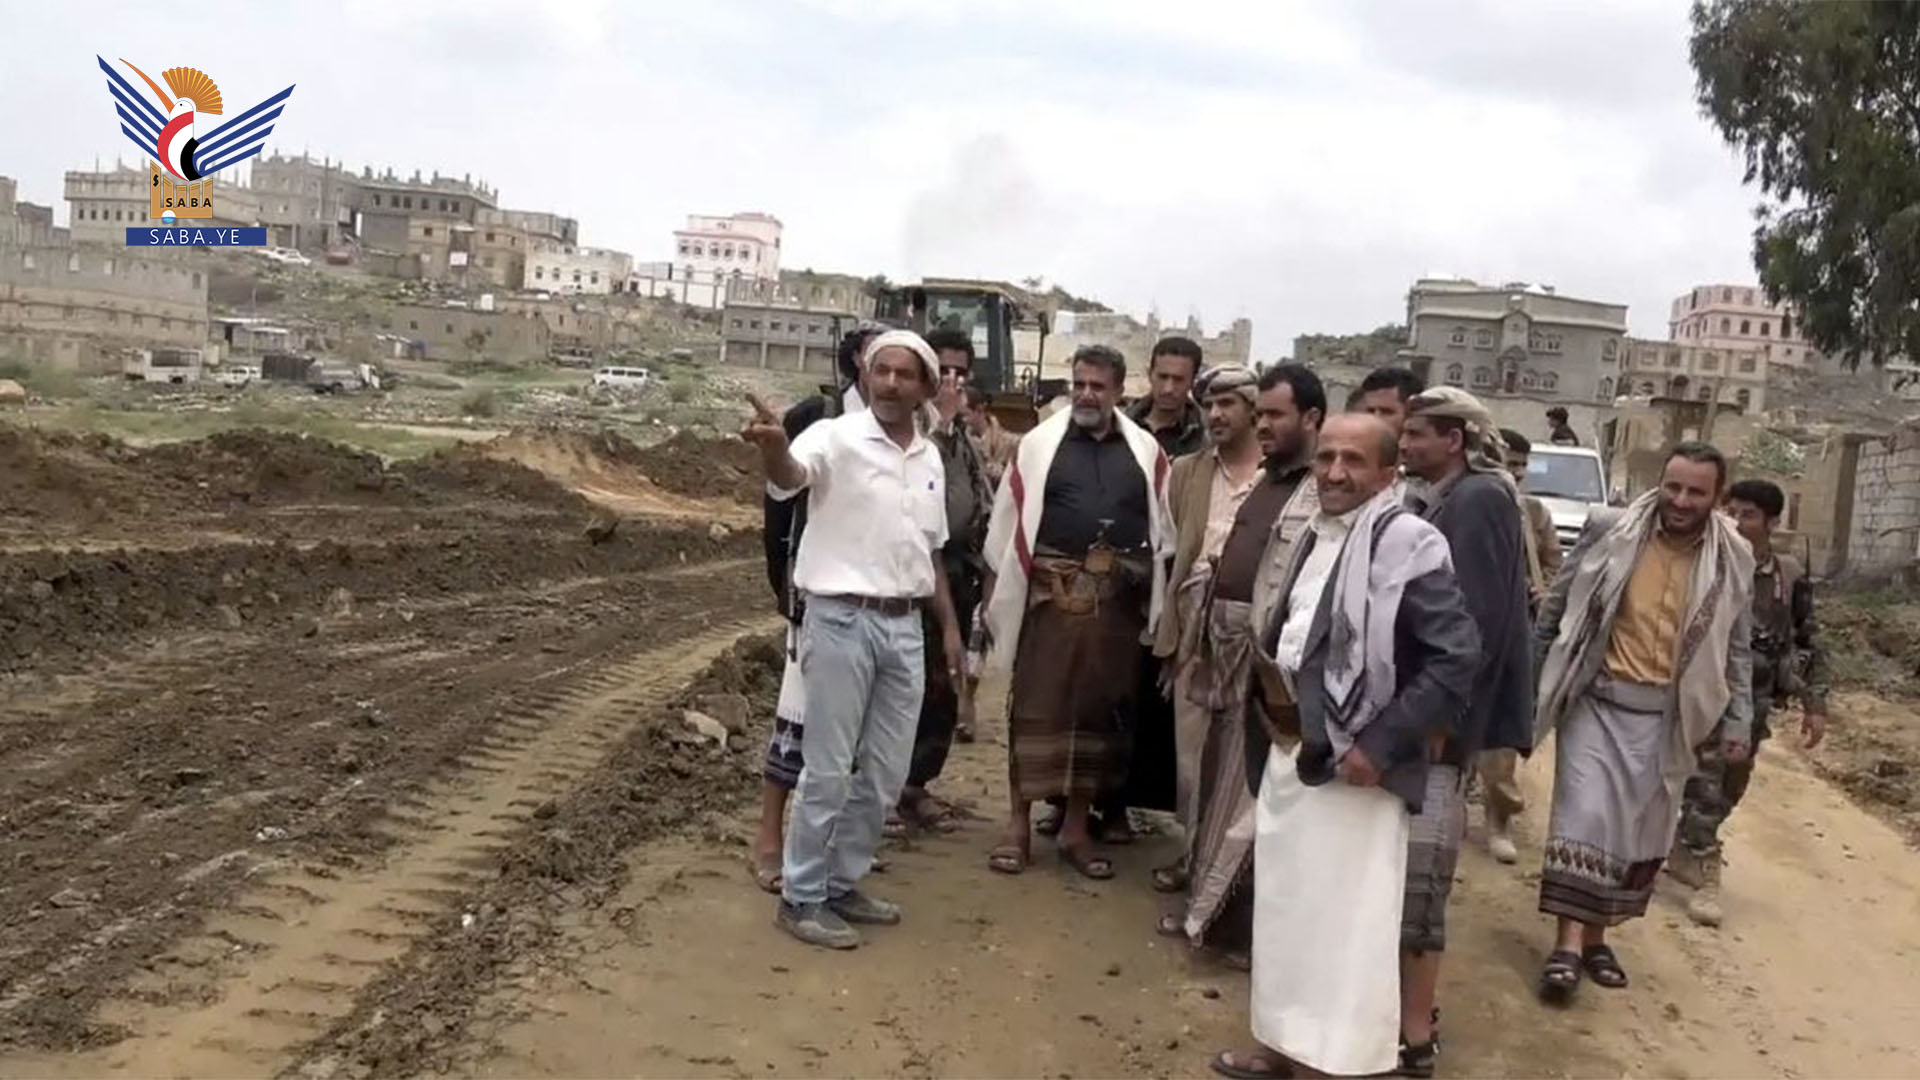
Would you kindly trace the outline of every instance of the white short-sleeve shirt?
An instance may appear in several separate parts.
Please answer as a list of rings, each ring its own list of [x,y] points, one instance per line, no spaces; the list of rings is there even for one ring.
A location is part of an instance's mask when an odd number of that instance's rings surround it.
[[[813,595],[847,594],[881,598],[931,597],[936,589],[931,555],[948,539],[945,503],[945,469],[938,448],[918,432],[904,450],[885,433],[871,411],[863,410],[814,423],[794,440],[789,452],[805,473],[808,502],[807,526],[802,534],[793,575],[796,588]],[[777,498],[798,493],[775,491]]]

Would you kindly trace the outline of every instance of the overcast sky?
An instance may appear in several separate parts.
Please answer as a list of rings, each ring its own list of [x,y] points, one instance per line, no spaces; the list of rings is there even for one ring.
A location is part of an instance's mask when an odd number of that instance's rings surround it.
[[[1132,0],[790,0],[532,4],[487,0],[348,0],[261,6],[202,1],[182,4],[8,4],[0,46],[0,172],[21,179],[23,199],[59,204],[61,172],[135,153],[118,129],[95,53],[156,71],[181,64],[209,72],[230,104],[249,104],[296,83],[271,145],[406,172],[472,173],[499,188],[504,206],[557,211],[580,219],[582,242],[662,260],[685,213],[767,210],[785,222],[783,265],[859,273],[1045,278],[1124,310],[1219,328],[1238,315],[1254,319],[1258,359],[1288,354],[1295,333],[1359,331],[1403,318],[1406,285],[1426,272],[1551,283],[1567,294],[1628,303],[1634,333],[1664,337],[1666,302],[1695,282],[1750,280],[1751,191],[1741,188],[1739,164],[1693,107],[1682,0],[1327,0],[1317,3]]]

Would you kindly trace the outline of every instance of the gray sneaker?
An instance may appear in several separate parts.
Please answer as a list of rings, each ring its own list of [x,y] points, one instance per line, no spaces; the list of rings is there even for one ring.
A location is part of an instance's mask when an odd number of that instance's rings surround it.
[[[842,950],[856,948],[860,943],[860,936],[842,917],[834,912],[829,904],[815,903],[794,904],[783,899],[779,904],[775,924],[802,942],[822,947]]]
[[[871,897],[855,888],[827,901],[826,907],[849,923],[872,925],[897,925],[901,920],[901,910],[898,905]]]

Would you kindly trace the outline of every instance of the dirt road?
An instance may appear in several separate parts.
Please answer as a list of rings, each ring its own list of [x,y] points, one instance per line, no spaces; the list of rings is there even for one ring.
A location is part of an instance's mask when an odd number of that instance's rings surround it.
[[[1197,1075],[1211,1050],[1245,1042],[1246,981],[1150,932],[1159,904],[1145,873],[1171,855],[1170,835],[1116,851],[1117,880],[1088,883],[1046,858],[1018,879],[988,873],[1005,760],[994,717],[985,742],[958,750],[941,787],[983,815],[955,834],[911,840],[873,888],[904,903],[908,921],[848,955],[807,950],[781,935],[744,869],[758,759],[778,677],[756,535],[718,523],[750,519],[757,485],[719,449],[683,441],[656,452],[530,434],[400,467],[307,441],[245,435],[152,450],[0,433],[0,1076],[648,1075]],[[1616,941],[1636,983],[1624,994],[1588,989],[1571,1011],[1547,1012],[1530,993],[1549,925],[1534,910],[1536,862],[1505,869],[1470,847],[1462,866],[1445,987],[1443,1075],[1909,1076],[1920,1054],[1920,858],[1910,846],[1920,718],[1911,707],[1860,693],[1839,698],[1835,736],[1815,755],[1774,744],[1730,829],[1724,930],[1691,927],[1673,889]],[[581,523],[611,505],[652,515],[590,540]],[[1537,861],[1541,809],[1524,819],[1523,848]],[[1524,778],[1539,809],[1548,778],[1535,766]]]
[[[481,1006],[467,1046],[449,1062],[476,1076],[1026,1075],[1031,1076],[1197,1075],[1210,1051],[1245,1039],[1246,981],[1151,934],[1156,901],[1144,878],[1172,844],[1165,837],[1119,852],[1117,880],[1082,882],[1045,859],[1017,880],[991,875],[984,866],[995,826],[978,821],[957,834],[916,841],[873,886],[906,906],[907,922],[848,955],[827,954],[795,944],[771,927],[772,902],[748,884],[741,864],[742,818],[723,845],[674,837],[631,852],[632,882],[601,909],[575,912],[566,933],[568,964],[519,970]],[[1504,868],[1475,848],[1464,858],[1444,993],[1444,1076],[1912,1076],[1920,1056],[1920,859],[1896,834],[1814,775],[1793,750],[1768,748],[1751,796],[1730,825],[1726,928],[1714,933],[1688,924],[1669,883],[1651,917],[1621,933],[1618,946],[1636,984],[1628,993],[1587,992],[1569,1012],[1546,1011],[1530,994],[1549,924],[1534,909],[1537,865]],[[987,811],[997,806],[1004,749],[989,743],[959,750],[945,787]],[[1530,767],[1527,783],[1537,805],[1544,805],[1544,770]],[[1537,858],[1539,814],[1528,817],[1528,856]]]

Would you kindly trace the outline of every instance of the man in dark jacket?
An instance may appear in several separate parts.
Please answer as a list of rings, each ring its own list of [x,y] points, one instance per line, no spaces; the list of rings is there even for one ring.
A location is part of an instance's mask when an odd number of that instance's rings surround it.
[[[1423,808],[1412,824],[1402,941],[1402,1075],[1430,1076],[1438,1048],[1431,1025],[1445,935],[1445,914],[1466,823],[1465,793],[1472,766],[1482,749],[1530,750],[1533,697],[1524,520],[1514,483],[1497,462],[1499,435],[1485,406],[1465,390],[1441,386],[1412,397],[1400,438],[1401,461],[1413,484],[1406,504],[1447,537],[1454,569],[1482,643],[1468,711],[1430,769]]]
[[[1423,808],[1430,759],[1459,728],[1478,665],[1479,639],[1452,571],[1445,537],[1396,501],[1397,445],[1392,429],[1376,417],[1350,413],[1327,418],[1314,451],[1313,468],[1320,511],[1294,545],[1275,616],[1263,630],[1262,706],[1249,710],[1245,727],[1248,773],[1257,798],[1251,1014],[1253,1033],[1264,1049],[1251,1054],[1221,1054],[1213,1066],[1228,1076],[1285,1076],[1291,1060],[1327,1076],[1391,1073],[1396,1066],[1399,934],[1410,822]]]

